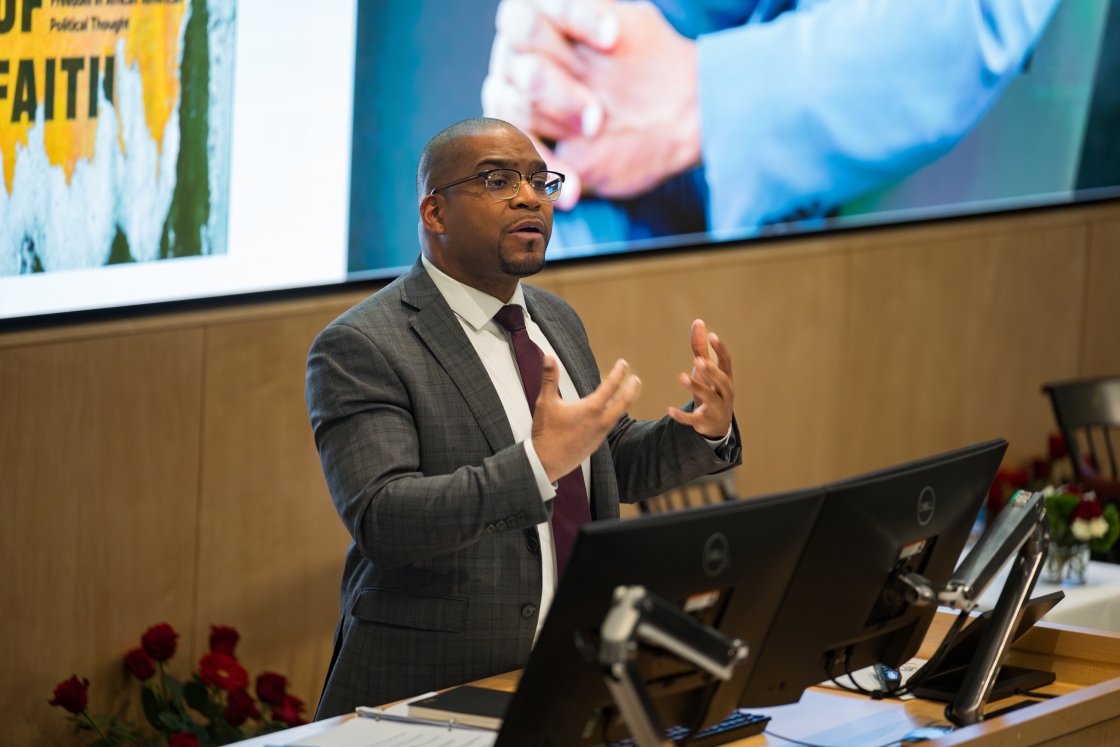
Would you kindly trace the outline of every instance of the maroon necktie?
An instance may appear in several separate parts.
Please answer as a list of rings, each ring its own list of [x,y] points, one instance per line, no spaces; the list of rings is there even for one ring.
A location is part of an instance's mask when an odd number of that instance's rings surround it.
[[[563,572],[575,542],[579,525],[592,520],[582,467],[577,468],[559,479],[553,507],[552,526],[559,574]],[[541,389],[543,369],[543,352],[530,338],[527,332],[521,305],[506,305],[494,316],[494,320],[511,333],[513,347],[531,414],[535,412],[535,405]]]

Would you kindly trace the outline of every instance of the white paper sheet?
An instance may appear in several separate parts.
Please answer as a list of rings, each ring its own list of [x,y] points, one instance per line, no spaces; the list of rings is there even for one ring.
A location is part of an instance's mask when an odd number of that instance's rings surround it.
[[[339,726],[315,736],[292,743],[292,747],[490,747],[496,740],[497,732],[460,729],[454,729],[358,717],[347,721]]]

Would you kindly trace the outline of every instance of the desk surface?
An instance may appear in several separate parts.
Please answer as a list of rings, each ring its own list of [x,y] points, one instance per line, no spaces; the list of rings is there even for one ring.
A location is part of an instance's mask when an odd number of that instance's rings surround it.
[[[1120,565],[1101,562],[1090,562],[1087,573],[1086,584],[1079,586],[1068,586],[1038,582],[1033,593],[1035,597],[1062,590],[1067,597],[1042,619],[1049,622],[1120,633]],[[1008,573],[1006,567],[980,598],[980,609],[986,610],[994,607]]]
[[[1061,696],[949,734],[945,737],[926,743],[929,747],[957,747],[965,744],[982,747],[1091,747],[1120,745],[1120,635],[1041,622],[1018,642],[1007,657],[1007,663],[1054,671],[1059,680],[1042,691]],[[897,740],[917,727],[945,723],[942,703],[915,699],[874,701],[866,697],[840,691],[828,685],[809,689],[797,704],[751,711],[772,716],[767,733],[733,743],[741,747],[781,747],[791,744],[777,735],[824,747],[877,747],[897,744]],[[340,717],[240,743],[240,747],[286,744],[306,738],[351,717]],[[953,617],[939,612],[918,656],[928,658],[939,644]],[[521,673],[513,672],[473,683],[481,686],[510,691],[515,690]],[[990,707],[989,712],[1025,699],[1013,697]]]

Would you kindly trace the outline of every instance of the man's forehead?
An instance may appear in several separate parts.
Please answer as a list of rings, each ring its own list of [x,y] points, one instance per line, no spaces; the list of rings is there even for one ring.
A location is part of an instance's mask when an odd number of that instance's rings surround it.
[[[464,160],[478,167],[524,169],[536,170],[545,168],[545,163],[527,137],[515,130],[502,130],[476,134],[469,137],[464,144]]]

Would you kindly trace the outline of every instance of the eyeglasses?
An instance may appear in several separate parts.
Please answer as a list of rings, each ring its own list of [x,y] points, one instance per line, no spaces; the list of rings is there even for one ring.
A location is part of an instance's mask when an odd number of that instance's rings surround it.
[[[517,195],[520,189],[522,179],[526,179],[540,199],[554,202],[559,196],[565,177],[562,173],[547,171],[536,171],[526,177],[516,170],[510,169],[494,169],[479,173],[444,184],[432,189],[428,194],[434,194],[439,190],[479,178],[484,179],[486,189],[492,198],[503,200],[511,199]]]

